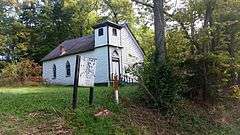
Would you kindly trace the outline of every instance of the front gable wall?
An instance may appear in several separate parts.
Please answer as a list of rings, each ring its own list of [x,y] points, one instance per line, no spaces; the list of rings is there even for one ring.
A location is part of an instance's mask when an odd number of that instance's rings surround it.
[[[133,36],[129,30],[128,27],[124,27],[121,32],[122,36],[122,43],[121,43],[123,47],[123,51],[122,54],[123,52],[122,58],[123,64],[123,68],[126,68],[138,62],[143,62],[144,58],[144,55],[141,49]]]

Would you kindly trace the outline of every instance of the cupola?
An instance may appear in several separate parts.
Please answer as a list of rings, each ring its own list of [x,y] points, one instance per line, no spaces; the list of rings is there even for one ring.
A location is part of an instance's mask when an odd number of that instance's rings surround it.
[[[121,30],[122,26],[112,22],[108,21],[104,21],[104,22],[98,24],[93,27],[94,28],[95,40],[95,47],[103,46],[107,45],[116,46],[121,46],[120,44]]]

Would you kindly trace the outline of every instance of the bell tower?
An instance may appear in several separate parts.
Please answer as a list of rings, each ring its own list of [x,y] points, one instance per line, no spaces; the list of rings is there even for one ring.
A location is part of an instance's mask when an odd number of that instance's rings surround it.
[[[119,25],[115,23],[109,21],[105,21],[101,23],[96,25],[92,28],[94,28],[95,44],[95,47],[97,47],[109,45],[119,47],[121,46],[120,42],[121,32],[121,28],[123,28]]]

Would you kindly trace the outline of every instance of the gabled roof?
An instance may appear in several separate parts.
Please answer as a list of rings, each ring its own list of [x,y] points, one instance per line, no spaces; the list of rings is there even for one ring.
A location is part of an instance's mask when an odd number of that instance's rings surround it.
[[[94,50],[95,44],[95,42],[94,35],[89,35],[91,36],[86,36],[74,39],[67,40],[62,43],[47,55],[42,59],[40,60],[42,61],[46,61],[54,59],[61,57],[66,56],[83,52]],[[120,28],[126,27],[129,33],[132,37],[132,38],[138,47],[141,51],[144,56],[144,52],[143,50],[140,46],[136,38],[129,27],[127,23],[121,24],[122,25],[115,24],[109,21],[106,21],[100,24],[95,26],[96,27],[101,27],[104,25],[113,25]],[[62,54],[61,49],[61,47],[63,47],[66,53]]]
[[[89,35],[91,36],[86,36],[74,39],[68,40],[67,40],[62,43],[47,55],[42,59],[41,60],[41,61],[45,61],[53,59],[60,57],[69,55],[78,53],[83,52],[89,51],[94,49],[94,45],[95,43],[94,39],[94,35]],[[62,55],[60,49],[61,45],[65,49],[65,53],[63,54]]]

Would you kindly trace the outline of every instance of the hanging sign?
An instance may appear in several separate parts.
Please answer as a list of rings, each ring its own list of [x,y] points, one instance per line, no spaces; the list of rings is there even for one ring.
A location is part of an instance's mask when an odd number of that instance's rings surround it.
[[[80,86],[93,87],[94,85],[95,76],[96,72],[96,65],[97,59],[95,58],[91,58],[80,56],[80,62],[79,73],[79,77],[78,86]]]

